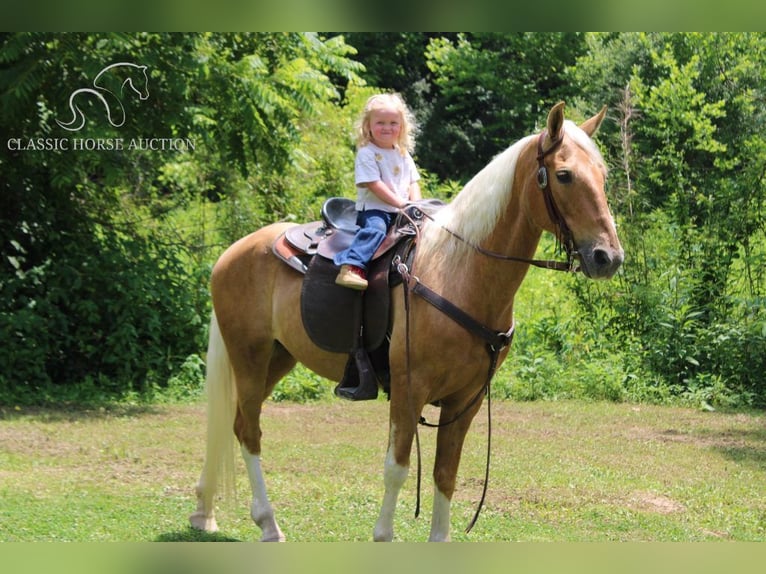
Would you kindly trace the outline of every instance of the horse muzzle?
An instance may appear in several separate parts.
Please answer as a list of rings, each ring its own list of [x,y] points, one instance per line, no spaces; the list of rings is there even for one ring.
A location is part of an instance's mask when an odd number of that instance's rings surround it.
[[[605,245],[595,243],[578,248],[578,253],[582,270],[585,275],[592,279],[609,279],[614,275],[622,264],[624,259],[624,250],[620,247],[615,248],[610,245]]]

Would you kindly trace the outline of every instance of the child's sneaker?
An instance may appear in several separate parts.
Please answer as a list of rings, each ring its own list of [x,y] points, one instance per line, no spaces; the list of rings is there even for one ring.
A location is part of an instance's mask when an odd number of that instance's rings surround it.
[[[368,282],[365,277],[365,271],[357,266],[345,264],[341,266],[340,271],[335,280],[335,284],[357,290],[365,290],[368,286]]]

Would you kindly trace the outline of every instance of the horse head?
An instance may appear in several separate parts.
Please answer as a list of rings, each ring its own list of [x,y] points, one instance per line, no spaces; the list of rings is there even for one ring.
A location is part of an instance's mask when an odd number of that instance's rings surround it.
[[[93,84],[95,88],[108,92],[119,99],[127,85],[139,96],[140,100],[145,100],[149,98],[147,66],[126,62],[119,62],[110,65],[101,70],[98,75],[94,78]],[[119,85],[119,90],[120,94],[114,93]],[[107,85],[102,85],[105,81]]]
[[[560,102],[553,107],[548,115],[546,128],[536,139],[538,169],[532,171],[526,186],[528,194],[527,206],[529,218],[539,227],[556,235],[573,257],[577,257],[586,276],[593,278],[610,278],[622,264],[624,255],[608,205],[604,187],[607,174],[606,164],[591,138],[601,124],[606,114],[606,107],[579,126],[564,118],[564,103]]]
[[[123,67],[130,72],[122,83],[122,89],[124,90],[125,85],[129,85],[132,90],[138,95],[140,100],[146,100],[149,96],[148,85],[147,66],[128,63],[122,63],[117,65]]]
[[[141,100],[145,100],[149,98],[148,84],[149,82],[147,72],[147,66],[142,65],[137,67],[137,70],[141,72],[143,79],[138,78],[138,88],[134,85],[132,77],[127,80],[130,84],[131,88],[138,94]]]

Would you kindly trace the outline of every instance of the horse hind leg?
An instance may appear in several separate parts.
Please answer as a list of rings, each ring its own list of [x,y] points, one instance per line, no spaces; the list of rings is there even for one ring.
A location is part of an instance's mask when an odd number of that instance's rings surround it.
[[[260,419],[262,404],[278,381],[293,368],[296,362],[279,343],[274,343],[272,348],[262,394],[250,397],[240,403],[235,424],[236,433],[240,441],[240,448],[247,470],[252,493],[250,511],[251,517],[262,533],[261,542],[284,542],[285,537],[276,520],[273,508],[268,496],[260,460],[261,440]]]
[[[241,448],[243,458],[247,469],[252,491],[252,500],[250,510],[251,517],[262,533],[261,542],[284,542],[286,539],[276,521],[273,509],[268,497],[261,467],[260,456],[249,452],[248,448],[243,444]]]

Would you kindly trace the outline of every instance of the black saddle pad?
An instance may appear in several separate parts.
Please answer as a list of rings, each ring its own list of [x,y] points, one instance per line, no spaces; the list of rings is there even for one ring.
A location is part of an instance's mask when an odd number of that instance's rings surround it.
[[[301,314],[304,327],[312,341],[322,349],[332,352],[350,353],[360,345],[360,333],[362,334],[361,343],[367,350],[377,349],[384,341],[389,326],[390,293],[387,276],[388,262],[382,262],[372,267],[368,276],[369,288],[363,292],[336,285],[335,280],[340,268],[333,261],[316,254],[311,261],[303,281],[301,297]]]
[[[330,260],[317,255],[313,257],[303,281],[301,300],[301,313],[304,326],[311,339],[322,349],[333,352],[351,352],[355,347],[360,332],[362,311],[362,292],[335,285],[335,279],[340,269]]]

